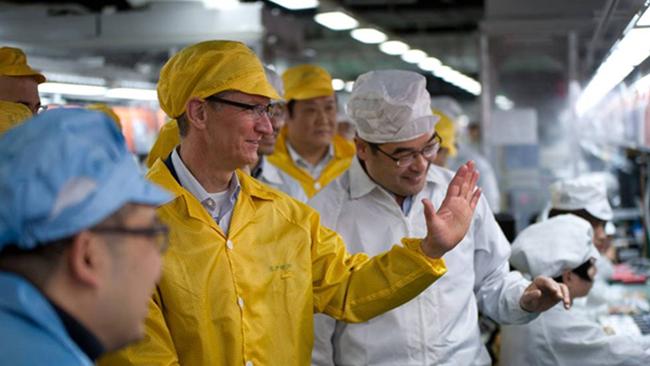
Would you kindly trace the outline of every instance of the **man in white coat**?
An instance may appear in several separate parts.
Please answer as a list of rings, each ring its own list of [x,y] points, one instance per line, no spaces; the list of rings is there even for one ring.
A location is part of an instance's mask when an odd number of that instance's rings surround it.
[[[480,339],[478,324],[478,309],[501,323],[523,323],[534,319],[538,313],[553,306],[562,298],[568,307],[568,293],[567,288],[546,277],[536,278],[533,284],[516,272],[510,273],[508,265],[510,246],[494,219],[485,199],[481,197],[468,233],[458,246],[444,256],[449,269],[446,275],[416,298],[394,310],[361,324],[345,324],[318,314],[315,320],[315,341],[312,364],[319,365],[488,365],[492,362]],[[322,222],[340,233],[346,241],[350,252],[364,252],[371,255],[383,252],[398,238],[405,236],[415,237],[427,232],[421,201],[427,198],[438,208],[443,201],[452,173],[431,163],[440,145],[440,140],[434,129],[437,119],[431,112],[425,77],[413,72],[386,70],[366,73],[358,78],[347,106],[349,116],[357,128],[356,146],[357,157],[345,173],[309,202],[322,214]]]
[[[622,365],[633,366],[650,364],[650,340],[647,336],[635,337],[620,335],[607,335],[598,323],[589,319],[573,309],[568,311],[557,306],[540,315],[536,320],[527,324],[506,326],[502,328],[501,341],[500,364],[504,366],[575,366]],[[572,300],[587,295],[591,289],[596,273],[595,261],[599,254],[593,244],[593,229],[587,221],[574,215],[560,215],[529,227],[522,232],[513,243],[511,262],[514,267],[533,276],[543,275],[555,278],[568,286]],[[553,233],[552,239],[548,234]]]

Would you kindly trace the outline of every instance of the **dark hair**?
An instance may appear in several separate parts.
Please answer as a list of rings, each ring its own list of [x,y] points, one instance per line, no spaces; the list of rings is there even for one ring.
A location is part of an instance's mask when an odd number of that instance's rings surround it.
[[[588,272],[594,265],[590,258],[588,260],[579,266],[571,270],[571,272],[575,273],[577,276],[584,280],[588,282],[593,282],[593,279],[589,276]],[[561,283],[563,282],[562,277],[562,275],[560,275],[553,278],[556,282]]]
[[[293,118],[294,109],[296,101],[295,99],[291,99],[286,103],[289,118]]]
[[[604,225],[606,222],[603,220],[597,218],[584,209],[576,210],[565,210],[552,208],[550,211],[548,216],[549,218],[560,215],[567,214],[571,214],[582,218],[587,221],[593,226],[599,225],[600,224]]]

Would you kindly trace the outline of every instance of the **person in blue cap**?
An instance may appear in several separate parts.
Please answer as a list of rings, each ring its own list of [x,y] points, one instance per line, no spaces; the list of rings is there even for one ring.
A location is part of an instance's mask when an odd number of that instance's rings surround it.
[[[167,229],[156,220],[155,208],[171,199],[170,195],[141,176],[126,148],[124,139],[114,122],[102,113],[81,110],[61,109],[44,113],[7,132],[0,140],[0,329],[0,363],[15,365],[91,365],[98,356],[107,351],[117,349],[142,337],[148,301],[161,272],[161,253],[167,242]]]

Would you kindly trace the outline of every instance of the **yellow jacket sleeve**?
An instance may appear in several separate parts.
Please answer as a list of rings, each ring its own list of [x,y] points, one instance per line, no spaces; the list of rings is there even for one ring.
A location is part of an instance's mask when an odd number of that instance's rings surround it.
[[[140,342],[134,344],[117,352],[110,353],[100,359],[97,366],[149,365],[164,366],[180,366],[172,338],[168,329],[162,313],[160,293],[157,290],[149,302],[149,312],[145,322],[145,338]]]
[[[371,258],[364,254],[349,255],[340,236],[333,231],[322,226],[318,223],[313,223],[312,263],[314,300],[314,312],[322,312],[344,322],[364,322],[402,304],[413,298],[443,275],[447,270],[443,259],[430,259],[421,252],[419,239],[403,239],[402,244],[393,246],[389,251]]]

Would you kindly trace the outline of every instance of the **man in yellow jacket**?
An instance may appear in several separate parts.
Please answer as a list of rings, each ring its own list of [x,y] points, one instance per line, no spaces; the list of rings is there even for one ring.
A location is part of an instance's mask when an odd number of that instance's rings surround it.
[[[330,74],[324,69],[316,65],[306,64],[287,69],[282,76],[284,84],[288,115],[285,126],[281,131],[277,139],[275,152],[269,156],[268,161],[276,166],[300,183],[307,197],[310,198],[341,174],[348,168],[355,154],[354,144],[337,134],[336,116],[337,110],[335,95]]]
[[[404,239],[390,250],[373,258],[363,254],[349,255],[339,235],[322,226],[318,214],[307,206],[237,170],[256,161],[259,142],[264,135],[272,133],[269,102],[279,97],[266,80],[261,63],[250,49],[241,43],[230,41],[207,41],[187,47],[170,59],[162,69],[158,86],[159,103],[167,114],[178,121],[181,142],[168,158],[157,160],[148,173],[149,178],[172,193],[176,199],[158,209],[160,217],[170,228],[170,243],[162,276],[150,304],[144,341],[104,360],[102,365],[174,365],[193,366],[216,365],[307,365],[310,361],[313,338],[313,312],[321,312],[348,322],[365,321],[411,299],[445,273],[446,268],[441,256],[456,246],[466,232],[481,192],[475,186],[478,176],[471,162],[461,167],[450,185],[446,198],[436,212],[429,201],[424,202],[428,232],[424,239]]]
[[[41,103],[38,91],[38,84],[45,82],[46,78],[38,71],[28,65],[26,56],[23,51],[17,48],[9,47],[0,47],[0,100],[22,104],[26,106],[34,115],[38,113],[41,106]]]

